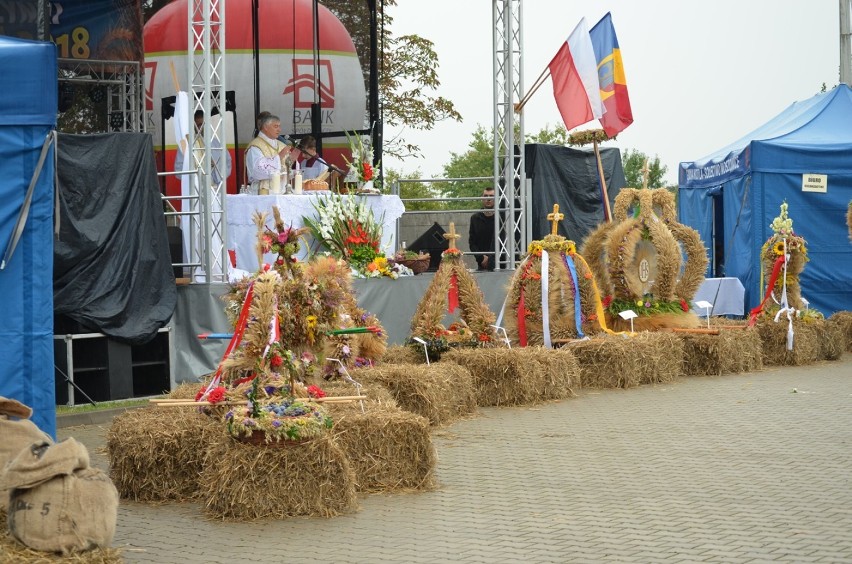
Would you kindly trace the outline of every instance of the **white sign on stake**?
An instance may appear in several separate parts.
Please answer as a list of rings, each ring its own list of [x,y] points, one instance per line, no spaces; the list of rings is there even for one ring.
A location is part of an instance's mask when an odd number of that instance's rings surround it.
[[[713,307],[713,304],[704,300],[694,302],[695,306],[706,310],[707,323],[708,329],[710,326],[710,319],[711,311]]]
[[[626,310],[619,312],[619,316],[623,319],[631,321],[630,322],[631,333],[635,332],[634,331],[633,319],[639,316],[632,310]]]
[[[424,350],[425,358],[426,358],[427,366],[430,365],[430,360],[429,360],[427,344],[422,338],[418,337],[413,337],[413,340],[419,343],[423,346]]]

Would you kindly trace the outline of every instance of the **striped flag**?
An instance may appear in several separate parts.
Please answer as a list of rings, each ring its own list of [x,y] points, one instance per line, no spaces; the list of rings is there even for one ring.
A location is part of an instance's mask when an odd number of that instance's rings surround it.
[[[566,127],[570,129],[601,117],[605,110],[601,100],[595,55],[585,18],[583,17],[549,64],[549,68],[552,79],[555,100]]]
[[[590,36],[594,51],[600,87],[600,97],[606,110],[600,121],[603,128],[609,137],[613,137],[632,123],[633,119],[621,54],[610,13],[608,13],[590,30]]]

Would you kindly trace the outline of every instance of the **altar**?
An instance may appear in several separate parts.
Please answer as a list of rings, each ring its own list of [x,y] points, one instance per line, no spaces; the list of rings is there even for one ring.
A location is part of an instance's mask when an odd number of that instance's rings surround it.
[[[227,195],[225,200],[226,210],[228,248],[236,254],[236,267],[251,272],[258,270],[256,249],[257,237],[257,228],[253,221],[252,217],[256,211],[268,213],[266,226],[273,227],[272,207],[277,206],[286,225],[295,228],[304,227],[303,217],[317,217],[314,205],[318,199],[331,197],[329,193],[306,193],[298,195],[249,195],[245,194]],[[395,250],[395,222],[405,211],[404,205],[397,195],[366,195],[354,197],[364,200],[373,212],[375,219],[383,224],[381,247],[385,253],[392,254]],[[313,250],[317,250],[317,243],[308,234],[307,241]],[[272,253],[264,255],[264,262],[271,263],[276,259]],[[304,259],[307,255],[307,249],[302,248],[297,258]]]

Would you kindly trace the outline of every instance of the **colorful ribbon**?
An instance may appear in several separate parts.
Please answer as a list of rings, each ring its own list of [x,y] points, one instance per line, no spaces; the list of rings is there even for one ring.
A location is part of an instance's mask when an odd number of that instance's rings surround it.
[[[765,304],[768,300],[773,290],[780,272],[785,263],[785,254],[777,258],[773,266],[772,272],[766,290],[765,295],[760,304],[751,310],[750,315],[750,319],[748,325],[750,327],[754,326],[757,317],[762,311]]]
[[[453,313],[459,305],[459,300],[458,279],[455,270],[453,270],[450,280],[449,290],[448,297],[448,307],[449,313]]]
[[[524,292],[524,287],[521,283],[517,314],[517,321],[519,338],[519,342],[522,347],[527,347],[527,339],[526,324],[525,320],[526,316],[526,312]]]
[[[219,364],[212,380],[198,401],[204,401],[210,391],[217,387],[221,381],[222,369],[223,363],[230,355],[235,348],[240,344],[248,321],[250,308],[253,298],[253,290],[254,282],[250,282],[235,328],[233,335]]]
[[[549,256],[547,250],[542,250],[541,261],[541,307],[542,315],[543,345],[547,348],[552,348],[549,318]]]
[[[573,286],[574,308],[576,331],[577,329],[578,338],[584,338],[585,336],[582,327],[582,310],[581,297],[579,289],[579,282],[575,264],[572,257],[569,255],[563,255],[564,262],[571,275]]]

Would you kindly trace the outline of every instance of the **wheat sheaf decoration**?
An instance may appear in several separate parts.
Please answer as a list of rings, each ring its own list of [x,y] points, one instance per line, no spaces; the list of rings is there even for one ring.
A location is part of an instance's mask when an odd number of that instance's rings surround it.
[[[708,261],[703,243],[697,231],[677,222],[674,195],[666,189],[624,188],[617,197],[613,209],[614,222],[602,224],[589,235],[583,244],[581,252],[588,262],[598,287],[604,295],[603,301],[609,326],[614,329],[626,330],[630,325],[617,315],[628,308],[634,311],[640,316],[634,320],[634,330],[653,330],[672,327],[697,327],[699,320],[691,311],[690,302],[703,281]]]

